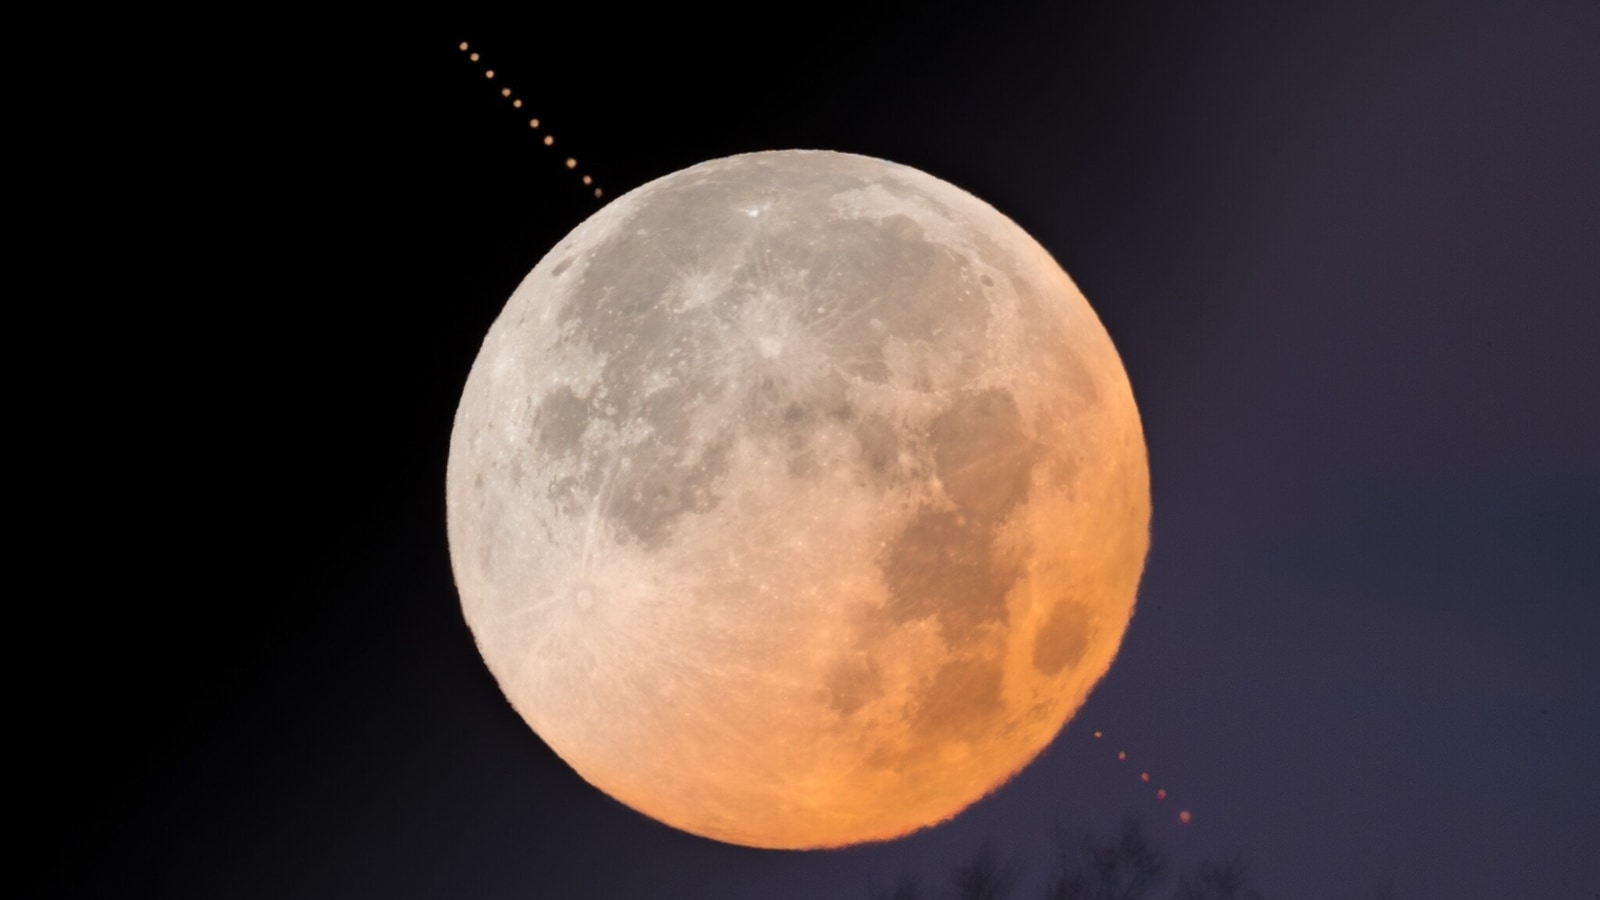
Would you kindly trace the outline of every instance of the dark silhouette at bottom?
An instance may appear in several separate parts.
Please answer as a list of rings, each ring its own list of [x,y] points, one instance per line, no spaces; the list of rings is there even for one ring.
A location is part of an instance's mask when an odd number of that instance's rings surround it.
[[[1057,867],[1036,900],[1265,900],[1262,894],[1248,886],[1246,868],[1238,855],[1226,861],[1203,861],[1182,874],[1174,888],[1162,891],[1170,869],[1161,850],[1149,842],[1138,821],[1129,817],[1115,834],[1084,833],[1077,841],[1062,841]],[[968,863],[958,866],[951,874],[952,893],[930,895],[927,900],[949,896],[957,900],[1035,900],[1017,896],[1017,871],[1013,864],[1001,864],[991,844],[982,844]],[[870,900],[924,900],[917,881],[905,876],[895,887],[870,893]]]

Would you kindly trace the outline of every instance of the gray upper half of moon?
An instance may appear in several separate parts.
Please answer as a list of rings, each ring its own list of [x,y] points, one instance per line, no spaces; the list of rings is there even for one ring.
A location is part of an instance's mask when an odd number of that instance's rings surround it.
[[[884,838],[948,817],[1003,781],[1046,745],[1110,664],[1130,615],[1147,542],[1149,491],[1142,432],[1127,379],[1106,332],[1070,279],[1018,225],[964,191],[911,168],[843,153],[787,151],[717,159],[652,182],[606,206],[559,243],[524,280],[490,330],[464,390],[451,443],[446,495],[451,552],[465,615],[487,662],[519,714],[583,776],[633,807],[696,833],[760,846],[833,844]],[[749,822],[755,810],[811,826],[816,838],[771,838]],[[827,799],[843,792],[864,800],[842,806]]]

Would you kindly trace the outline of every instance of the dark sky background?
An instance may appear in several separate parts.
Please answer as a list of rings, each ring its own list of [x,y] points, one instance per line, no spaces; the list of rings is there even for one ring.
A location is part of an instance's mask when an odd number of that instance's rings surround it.
[[[57,509],[38,529],[95,552],[51,564],[46,579],[69,588],[13,640],[69,648],[76,663],[34,672],[20,695],[22,878],[31,895],[199,898],[864,898],[908,875],[945,897],[950,869],[987,842],[1020,870],[1025,898],[1052,868],[1058,836],[1136,816],[1177,865],[1239,852],[1266,898],[1503,897],[1590,899],[1600,894],[1600,283],[1600,11],[1592,1],[1257,4],[1214,10],[1166,0],[1157,4],[776,5],[730,19],[677,6],[641,15],[602,8],[235,23],[102,71],[124,104],[95,140],[109,166],[80,207],[85,268],[126,272],[122,289],[97,289],[64,331],[119,345],[114,378],[53,415],[93,434],[54,464],[88,476],[101,513]],[[1079,283],[1122,353],[1145,421],[1154,488],[1153,546],[1120,658],[1080,714],[1031,768],[952,822],[896,842],[830,853],[738,849],[676,832],[625,809],[576,778],[505,705],[460,619],[444,541],[443,472],[455,401],[484,331],[523,275],[597,204],[559,160],[574,154],[610,196],[709,157],[788,146],[853,151],[916,166],[983,197],[1032,233]],[[465,39],[497,70],[492,86],[455,46]],[[102,429],[80,422],[103,407],[127,416]],[[1147,768],[1173,795],[1163,803],[1136,776]],[[525,126],[530,113],[558,140],[547,150]],[[145,169],[117,148],[131,145],[164,161]],[[497,95],[502,83],[525,99],[520,113]]]

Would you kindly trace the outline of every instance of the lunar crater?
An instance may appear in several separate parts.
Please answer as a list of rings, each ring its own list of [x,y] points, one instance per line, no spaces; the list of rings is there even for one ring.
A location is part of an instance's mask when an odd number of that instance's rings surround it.
[[[903,166],[842,154],[789,151],[719,159],[651,183],[614,201],[564,239],[520,286],[486,338],[458,407],[446,480],[450,549],[464,614],[490,669],[528,724],[587,780],[638,810],[695,833],[757,847],[817,847],[887,839],[946,819],[1004,781],[1046,746],[1109,665],[1130,615],[1147,542],[1148,482],[1138,414],[1114,348],[1073,283],[1014,223],[967,193]]]

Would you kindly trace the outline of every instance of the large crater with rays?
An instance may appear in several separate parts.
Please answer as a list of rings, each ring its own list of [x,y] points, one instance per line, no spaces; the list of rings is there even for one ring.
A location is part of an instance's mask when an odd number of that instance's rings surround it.
[[[446,473],[450,551],[467,623],[503,692],[537,734],[591,784],[647,815],[693,833],[746,846],[804,848],[888,839],[946,819],[1000,785],[1049,743],[1110,665],[1129,620],[1147,546],[1150,488],[1140,421],[1120,359],[1090,306],[1049,254],[1005,216],[964,191],[910,167],[833,152],[780,151],[713,160],[656,180],[612,202],[558,243],[523,281],[489,331],[462,393]]]

